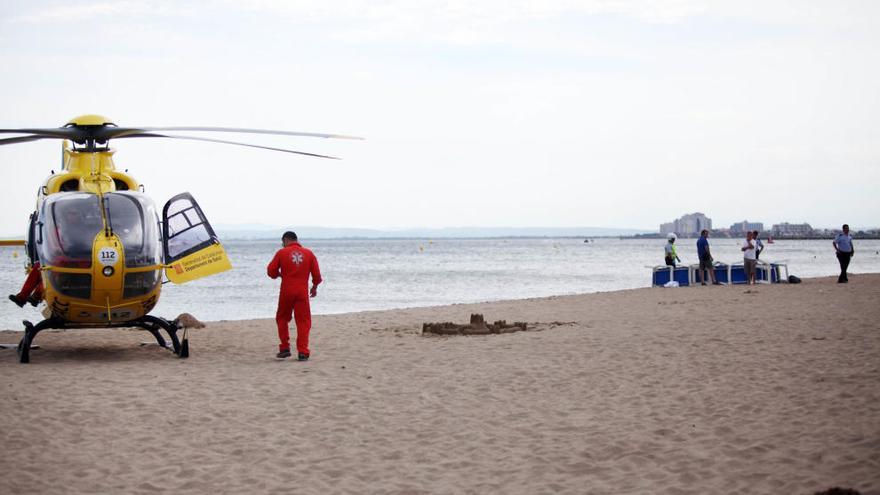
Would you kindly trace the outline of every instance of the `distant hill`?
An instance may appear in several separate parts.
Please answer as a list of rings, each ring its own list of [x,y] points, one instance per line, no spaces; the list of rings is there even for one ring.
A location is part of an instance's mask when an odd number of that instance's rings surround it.
[[[464,238],[507,237],[606,237],[629,236],[650,232],[638,229],[589,227],[460,227],[438,228],[417,228],[386,230],[354,228],[337,228],[314,226],[307,226],[294,229],[300,238],[323,239],[350,238]],[[215,229],[222,239],[276,239],[289,228],[256,224],[239,224],[237,225],[217,225]]]

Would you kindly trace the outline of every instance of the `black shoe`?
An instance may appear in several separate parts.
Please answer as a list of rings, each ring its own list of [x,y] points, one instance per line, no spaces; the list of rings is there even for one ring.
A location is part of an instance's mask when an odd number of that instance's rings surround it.
[[[276,356],[277,358],[282,359],[288,358],[292,355],[290,350],[281,350]]]
[[[702,282],[701,285],[705,286],[708,284],[706,282]]]
[[[16,295],[10,295],[8,296],[9,300],[10,300],[15,303],[18,307],[22,308],[23,307],[25,303],[24,301],[20,301]]]
[[[34,295],[32,295],[27,298],[27,303],[31,304],[33,307],[37,307],[43,299],[41,297]]]
[[[298,353],[298,360],[301,361],[306,361],[309,359],[309,355],[307,354],[302,353]]]

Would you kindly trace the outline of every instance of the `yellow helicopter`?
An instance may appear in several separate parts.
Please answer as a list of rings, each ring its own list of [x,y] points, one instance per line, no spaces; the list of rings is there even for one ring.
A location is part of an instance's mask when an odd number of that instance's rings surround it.
[[[23,134],[18,137],[0,139],[2,145],[49,139],[62,139],[63,161],[61,172],[51,174],[39,189],[35,211],[31,214],[25,246],[29,261],[25,300],[10,296],[20,307],[27,301],[36,305],[44,299],[51,316],[36,324],[24,320],[25,332],[17,347],[20,363],[28,363],[33,339],[41,330],[94,327],[140,327],[150,332],[161,347],[170,349],[182,359],[190,356],[185,327],[182,339],[178,337],[179,323],[149,314],[159,300],[163,272],[169,281],[180,284],[231,269],[231,264],[218,238],[195,199],[187,192],[169,199],[160,212],[135,178],[116,169],[109,140],[125,138],[172,138],[237,145],[331,159],[335,157],[226,140],[167,133],[177,131],[226,132],[331,138],[360,139],[351,136],[270,130],[214,127],[119,127],[101,115],[85,115],[74,118],[61,128],[0,129],[1,134]],[[170,347],[159,330],[166,330],[171,342]]]

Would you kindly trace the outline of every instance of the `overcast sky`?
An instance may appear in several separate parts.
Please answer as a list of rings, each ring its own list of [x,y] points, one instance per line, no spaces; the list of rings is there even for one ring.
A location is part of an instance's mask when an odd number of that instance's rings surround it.
[[[703,211],[721,228],[737,221],[808,222],[817,227],[880,225],[880,2],[854,1],[399,1],[35,1],[0,0],[0,127],[57,127],[78,114],[104,114],[122,126],[211,125],[354,134],[366,141],[217,135],[343,157],[339,162],[244,148],[171,140],[114,140],[117,168],[129,170],[160,205],[180,190],[193,193],[214,223],[375,228],[491,226],[586,226],[652,229],[685,213]],[[40,182],[60,163],[60,142],[47,140],[1,147],[0,235],[22,235]]]

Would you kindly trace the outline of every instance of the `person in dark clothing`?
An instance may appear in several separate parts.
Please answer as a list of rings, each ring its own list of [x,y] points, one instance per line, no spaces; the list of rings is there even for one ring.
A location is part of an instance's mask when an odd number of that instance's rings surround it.
[[[715,274],[713,257],[711,255],[708,239],[709,232],[705,228],[701,232],[701,236],[696,243],[699,261],[699,267],[697,271],[697,278],[701,283],[702,285],[706,285],[706,279],[707,275],[703,272],[706,271],[711,278],[713,285],[718,285]]]

